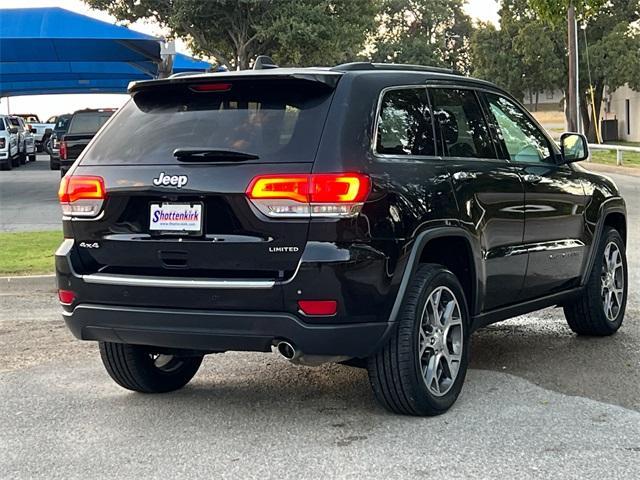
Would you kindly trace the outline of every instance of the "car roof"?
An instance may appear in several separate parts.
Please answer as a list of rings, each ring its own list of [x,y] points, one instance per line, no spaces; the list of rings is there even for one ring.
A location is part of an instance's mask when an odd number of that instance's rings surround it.
[[[315,81],[334,87],[342,76],[348,75],[359,76],[372,76],[379,77],[385,75],[396,76],[406,74],[408,79],[412,77],[426,81],[431,80],[450,82],[502,90],[491,82],[463,75],[453,70],[444,68],[418,65],[362,62],[353,62],[330,67],[283,67],[221,72],[204,72],[182,73],[163,79],[137,81],[129,84],[129,94],[148,87],[215,80],[250,78],[290,78]]]

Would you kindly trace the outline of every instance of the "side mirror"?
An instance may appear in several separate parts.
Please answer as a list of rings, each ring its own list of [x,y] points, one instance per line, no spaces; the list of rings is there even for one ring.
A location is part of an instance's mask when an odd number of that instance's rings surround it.
[[[30,132],[35,134],[36,132],[37,134],[37,129],[33,128],[32,129],[31,127]]]
[[[564,165],[565,164],[586,160],[589,156],[589,151],[587,139],[584,135],[577,133],[563,133],[560,138],[560,146]]]
[[[18,132],[18,127],[13,126],[9,128],[9,132],[12,134],[17,134]]]
[[[45,131],[45,135],[47,134],[51,135],[53,131],[54,130],[50,128],[46,128]]]

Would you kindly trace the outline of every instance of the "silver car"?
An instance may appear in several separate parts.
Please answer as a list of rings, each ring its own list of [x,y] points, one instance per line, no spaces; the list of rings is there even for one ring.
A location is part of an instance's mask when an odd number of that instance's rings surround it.
[[[7,170],[19,165],[19,132],[18,127],[13,126],[9,116],[4,115],[0,115],[0,169]]]
[[[25,164],[27,160],[32,161],[36,161],[36,152],[35,139],[31,129],[27,125],[23,118],[18,116],[10,116],[9,119],[12,125],[13,126],[18,127],[18,132],[19,138],[18,142],[19,152],[19,160],[20,164]]]

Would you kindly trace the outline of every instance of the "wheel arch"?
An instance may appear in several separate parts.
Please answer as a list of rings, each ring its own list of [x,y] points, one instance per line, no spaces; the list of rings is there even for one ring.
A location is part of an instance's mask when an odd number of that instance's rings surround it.
[[[484,292],[484,271],[478,242],[469,232],[460,227],[443,226],[427,230],[417,235],[415,239],[408,259],[390,316],[389,321],[395,322],[403,303],[405,294],[411,278],[420,264],[425,263],[438,263],[450,269],[458,278],[463,287],[471,317],[475,316],[479,311],[479,301]],[[463,255],[458,254],[463,247]]]
[[[627,234],[626,209],[624,200],[620,197],[616,196],[605,200],[600,206],[598,218],[589,253],[589,259],[581,280],[581,285],[585,285],[594,265],[597,248],[604,230],[606,226],[612,226],[619,232],[626,246]]]

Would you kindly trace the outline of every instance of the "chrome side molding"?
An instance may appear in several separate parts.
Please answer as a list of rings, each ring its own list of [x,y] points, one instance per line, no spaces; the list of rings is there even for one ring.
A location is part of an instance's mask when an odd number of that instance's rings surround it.
[[[275,285],[275,281],[271,280],[212,280],[191,278],[169,277],[146,277],[125,275],[109,274],[98,274],[81,275],[81,277],[86,283],[108,285],[131,286],[157,287],[166,288],[207,288],[230,289],[267,289],[271,288]]]

